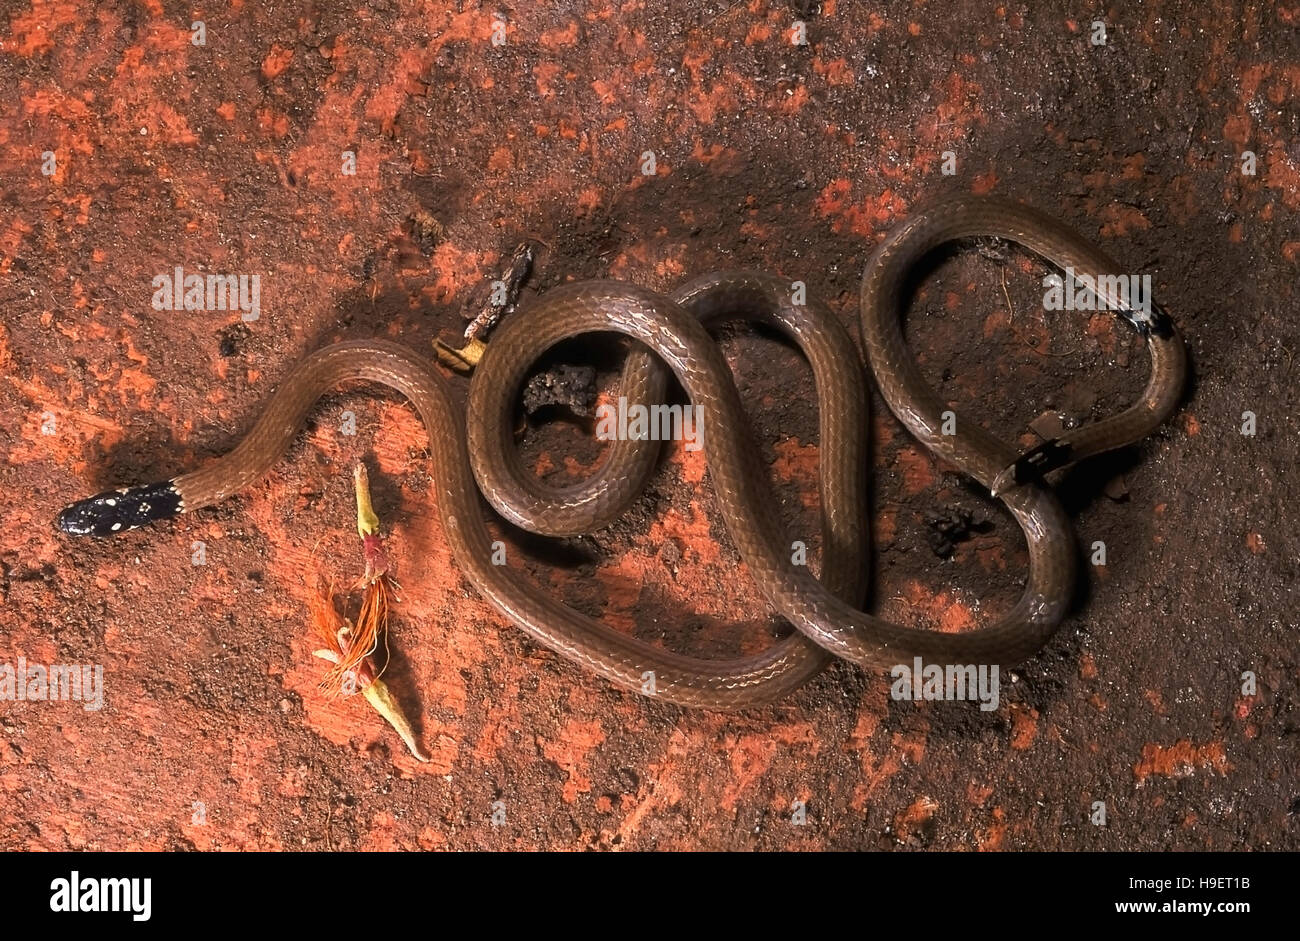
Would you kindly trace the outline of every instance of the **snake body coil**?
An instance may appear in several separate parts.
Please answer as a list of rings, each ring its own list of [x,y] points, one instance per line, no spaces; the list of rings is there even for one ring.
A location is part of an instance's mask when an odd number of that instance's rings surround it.
[[[941,434],[945,404],[924,380],[903,339],[900,317],[906,275],[925,254],[954,239],[988,234],[1019,243],[1057,266],[1094,279],[1120,270],[1102,253],[1054,220],[1015,202],[965,196],[918,211],[876,248],[861,285],[861,326],[869,363],[889,408],[924,446],[995,492],[1021,526],[1029,548],[1029,572],[1023,595],[1013,609],[990,627],[954,634],[904,628],[860,611],[865,590],[867,398],[855,347],[843,327],[821,304],[792,305],[788,282],[760,273],[730,272],[698,278],[669,297],[626,284],[592,281],[558,287],[499,327],[471,381],[467,426],[442,376],[405,347],[383,341],[344,342],[309,355],[286,378],[251,431],[227,455],[169,482],[103,493],[65,508],[58,523],[68,533],[106,535],[218,502],[257,481],[283,456],[319,395],[343,381],[368,380],[396,389],[414,404],[430,436],[438,509],[453,555],[477,590],[510,620],[547,647],[624,687],[691,707],[736,708],[780,698],[822,669],[833,654],[872,670],[910,662],[1011,665],[1030,656],[1051,636],[1071,600],[1075,576],[1074,542],[1066,516],[1053,493],[1038,480],[1047,471],[1144,438],[1167,418],[1181,397],[1186,371],[1185,348],[1171,320],[1158,308],[1138,312],[1119,299],[1098,295],[1143,333],[1152,359],[1151,377],[1140,400],[1124,411],[1022,455],[975,423],[957,416],[956,435]],[[621,333],[645,345],[628,356],[619,393],[633,403],[662,403],[670,370],[705,417],[704,448],[724,519],[749,572],[772,605],[798,630],[760,654],[720,662],[679,655],[629,637],[548,597],[508,567],[492,565],[491,539],[479,503],[480,492],[510,522],[542,534],[569,535],[591,531],[613,519],[635,498],[653,470],[658,442],[614,441],[595,476],[570,488],[547,486],[524,467],[510,432],[518,390],[538,356],[564,339],[595,331]],[[774,514],[775,502],[726,362],[706,330],[710,323],[737,317],[765,322],[795,341],[812,365],[820,409],[820,468],[824,563],[820,581],[791,560],[791,542]]]

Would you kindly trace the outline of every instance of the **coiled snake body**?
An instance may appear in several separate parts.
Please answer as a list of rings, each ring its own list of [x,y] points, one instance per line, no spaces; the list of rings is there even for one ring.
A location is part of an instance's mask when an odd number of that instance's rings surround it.
[[[218,502],[256,482],[283,456],[319,395],[347,380],[368,380],[397,390],[414,403],[430,438],[438,511],[454,557],[477,590],[511,621],[552,650],[624,687],[688,706],[735,708],[771,701],[799,686],[837,656],[872,670],[913,663],[1012,665],[1029,657],[1051,636],[1071,600],[1075,576],[1074,538],[1059,501],[1038,479],[1047,471],[1144,438],[1169,416],[1181,396],[1187,366],[1184,346],[1171,320],[1157,307],[1139,310],[1097,293],[1145,336],[1153,366],[1142,398],[1120,414],[1078,429],[1025,455],[958,414],[955,434],[941,434],[946,405],[926,382],[905,344],[899,318],[905,277],[922,256],[948,241],[986,234],[1019,243],[1055,265],[1094,278],[1120,271],[1106,255],[1051,218],[1016,203],[985,197],[961,197],[916,212],[875,250],[860,288],[861,329],[869,363],[890,410],[924,446],[994,492],[1020,524],[1028,544],[1029,572],[1023,595],[1011,611],[990,626],[957,634],[903,628],[859,610],[865,592],[867,399],[855,345],[840,323],[820,303],[792,304],[789,282],[762,273],[734,272],[705,275],[667,297],[624,283],[592,281],[557,287],[498,327],[472,380],[466,419],[438,370],[409,349],[386,341],[343,341],[308,356],[287,376],[250,432],[228,454],[171,481],[107,492],[65,508],[58,523],[68,533],[106,535]],[[670,370],[705,417],[704,449],[724,519],[751,576],[777,611],[798,630],[761,653],[732,660],[705,660],[664,650],[623,634],[548,597],[512,569],[492,564],[491,540],[479,502],[480,492],[507,520],[538,533],[563,536],[588,532],[615,518],[640,491],[655,466],[657,442],[615,441],[594,477],[563,489],[546,485],[523,466],[511,433],[517,393],[533,362],[560,340],[594,331],[619,332],[641,342],[625,364],[620,392],[632,403],[662,403]],[[819,403],[823,544],[821,581],[795,563],[726,361],[707,332],[708,324],[735,316],[765,322],[792,338],[811,362]]]

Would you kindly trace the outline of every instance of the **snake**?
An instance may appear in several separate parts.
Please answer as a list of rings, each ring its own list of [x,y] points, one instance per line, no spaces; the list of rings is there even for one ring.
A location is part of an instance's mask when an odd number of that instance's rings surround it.
[[[70,535],[108,536],[216,504],[257,483],[285,456],[320,396],[342,384],[363,381],[393,389],[412,403],[428,434],[433,490],[443,535],[462,574],[491,606],[540,644],[620,687],[681,706],[731,710],[770,703],[790,694],[839,658],[876,673],[913,662],[1015,666],[1033,657],[1053,635],[1073,601],[1078,553],[1069,519],[1045,475],[1097,454],[1141,441],[1165,423],[1181,399],[1188,369],[1186,347],[1170,315],[1155,302],[1137,303],[1109,277],[1121,270],[1106,254],[1063,222],[1004,197],[961,195],[921,205],[884,237],[868,259],[859,295],[860,335],[870,371],[889,410],[930,453],[988,490],[1016,520],[1027,544],[1028,570],[1018,603],[985,626],[954,633],[895,624],[863,610],[868,582],[868,394],[858,347],[846,328],[822,302],[792,290],[792,281],[761,271],[705,273],[667,294],[615,280],[568,282],[545,291],[498,325],[470,381],[467,403],[459,406],[452,382],[426,357],[391,340],[347,340],[324,347],[301,360],[281,381],[253,426],[228,453],[171,480],[109,490],[63,508],[56,525]],[[533,474],[518,451],[514,424],[520,389],[542,356],[562,341],[596,332],[630,339],[618,390],[631,403],[663,403],[673,377],[703,417],[703,449],[718,508],[748,576],[792,630],[759,652],[724,658],[691,657],[622,632],[549,596],[517,569],[496,563],[484,500],[508,523],[542,535],[560,537],[588,534],[618,518],[641,493],[657,465],[663,443],[626,436],[607,445],[601,464],[581,483],[554,484]],[[1138,399],[1116,414],[1080,425],[1024,452],[953,409],[927,381],[905,341],[902,321],[918,264],[943,246],[986,237],[1017,244],[1092,289],[1098,308],[1112,311],[1144,339],[1151,362],[1147,384]],[[821,497],[820,571],[795,554],[731,370],[710,329],[729,319],[764,323],[796,345],[811,366],[818,407],[818,481]]]

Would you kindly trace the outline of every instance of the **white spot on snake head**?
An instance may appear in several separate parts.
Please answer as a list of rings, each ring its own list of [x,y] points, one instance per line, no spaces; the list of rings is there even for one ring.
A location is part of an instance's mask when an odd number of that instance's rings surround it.
[[[120,530],[122,527],[122,523],[116,522],[111,525],[111,530],[115,532]]]
[[[114,498],[108,498],[104,501],[107,506],[114,507],[117,505],[117,500]]]

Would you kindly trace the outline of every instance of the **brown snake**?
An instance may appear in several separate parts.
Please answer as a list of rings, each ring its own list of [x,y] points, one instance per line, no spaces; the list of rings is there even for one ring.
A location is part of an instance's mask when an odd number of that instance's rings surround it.
[[[1185,345],[1161,308],[1118,310],[1146,339],[1152,362],[1149,384],[1138,402],[1119,414],[1075,430],[1025,455],[959,415],[955,434],[941,434],[946,405],[926,382],[905,344],[900,322],[905,278],[919,260],[941,244],[974,236],[995,236],[1018,243],[1075,275],[1115,275],[1121,269],[1079,235],[1033,209],[989,197],[960,197],[918,210],[877,248],[867,266],[860,297],[862,335],[873,374],[891,411],[928,450],[995,492],[1018,522],[1028,543],[1029,571],[1023,595],[1011,611],[990,626],[956,634],[904,628],[862,612],[866,561],[867,398],[856,348],[842,325],[818,302],[794,305],[789,282],[764,274],[733,272],[703,276],[667,297],[624,283],[590,281],[557,287],[498,328],[471,382],[467,419],[462,417],[447,382],[433,366],[405,347],[380,340],[337,343],[308,356],[287,376],[252,429],[230,453],[172,481],[106,492],[66,508],[58,520],[66,533],[105,535],[216,503],[258,481],[285,454],[319,395],[344,381],[365,379],[398,390],[414,404],[429,434],[439,514],[453,555],[477,590],[510,620],[550,649],[624,687],[683,705],[731,709],[773,700],[795,689],[837,656],[874,670],[921,659],[938,664],[1015,664],[1034,654],[1053,633],[1071,600],[1076,573],[1072,530],[1057,498],[1038,478],[1049,470],[1140,440],[1167,419],[1181,396],[1187,369]],[[759,654],[721,662],[677,654],[627,636],[548,597],[513,570],[492,563],[491,539],[479,501],[480,492],[508,521],[538,533],[563,536],[588,532],[614,519],[640,491],[655,466],[658,441],[614,441],[595,476],[577,485],[555,489],[539,480],[523,466],[512,433],[518,390],[538,357],[561,340],[595,331],[621,333],[643,343],[627,358],[620,391],[631,403],[663,403],[670,369],[695,405],[703,406],[705,453],[722,514],[748,571],[774,608],[798,630]],[[811,363],[819,402],[823,548],[822,581],[795,563],[728,366],[705,326],[734,317],[765,322],[792,338]],[[1096,296],[1119,308],[1120,299],[1099,288]]]

